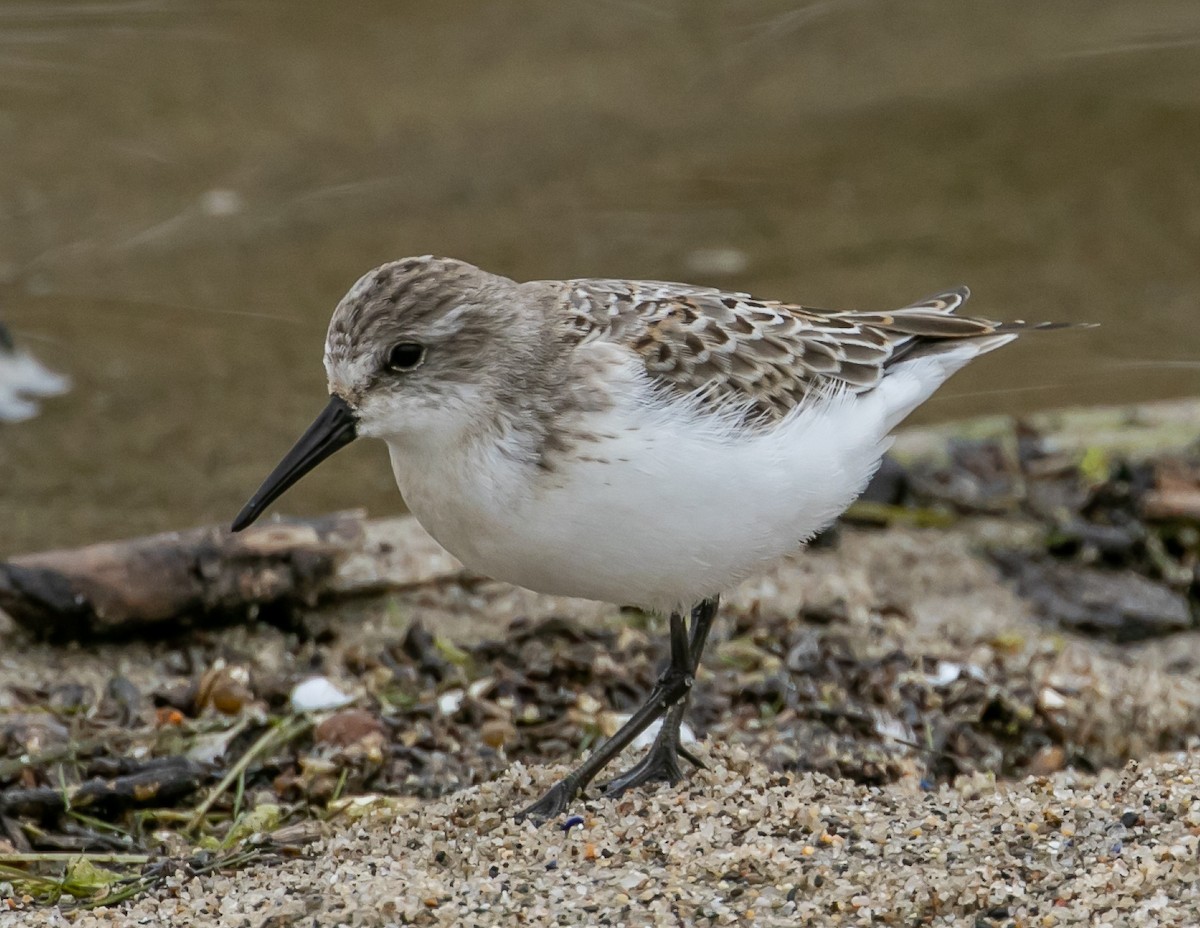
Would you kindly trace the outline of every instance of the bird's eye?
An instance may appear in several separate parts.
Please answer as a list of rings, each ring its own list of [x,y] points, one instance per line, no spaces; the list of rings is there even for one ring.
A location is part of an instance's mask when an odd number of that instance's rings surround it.
[[[421,364],[425,356],[425,346],[412,342],[404,342],[396,345],[390,350],[387,360],[387,365],[390,370],[401,372],[411,371]]]

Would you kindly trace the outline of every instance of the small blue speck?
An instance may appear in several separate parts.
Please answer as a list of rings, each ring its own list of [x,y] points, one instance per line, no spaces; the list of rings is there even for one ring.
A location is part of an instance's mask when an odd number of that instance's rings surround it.
[[[1117,842],[1110,847],[1110,852],[1112,856],[1119,856],[1122,852],[1122,842]]]
[[[573,827],[583,825],[585,820],[582,816],[575,815],[568,818],[560,827],[565,832],[569,832]]]

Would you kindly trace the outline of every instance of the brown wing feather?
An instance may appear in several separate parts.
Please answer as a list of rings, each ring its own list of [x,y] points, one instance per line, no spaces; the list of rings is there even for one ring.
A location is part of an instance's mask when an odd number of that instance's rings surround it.
[[[813,391],[834,386],[861,393],[876,387],[893,361],[938,342],[991,335],[1002,325],[986,320],[952,315],[970,293],[963,287],[891,312],[852,312],[821,310],[787,303],[757,300],[747,294],[670,283],[611,280],[578,280],[565,283],[578,338],[605,338],[630,346],[643,360],[650,377],[685,394],[698,393],[715,403],[744,406],[748,417],[773,422],[787,413]]]

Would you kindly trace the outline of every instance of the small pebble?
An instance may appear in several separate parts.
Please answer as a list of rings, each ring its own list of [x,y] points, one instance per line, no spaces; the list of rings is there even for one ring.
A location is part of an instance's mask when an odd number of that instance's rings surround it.
[[[313,677],[300,683],[293,689],[290,699],[294,712],[312,712],[340,708],[352,702],[353,698],[342,691],[326,677]]]
[[[439,695],[437,701],[439,711],[442,715],[451,716],[455,714],[463,704],[465,697],[465,692],[461,689],[453,689],[445,692]]]

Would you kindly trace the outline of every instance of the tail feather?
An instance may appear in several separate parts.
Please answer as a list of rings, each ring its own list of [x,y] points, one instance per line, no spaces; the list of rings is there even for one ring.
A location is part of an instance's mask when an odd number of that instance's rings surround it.
[[[960,286],[938,293],[917,301],[906,306],[904,310],[927,311],[945,314],[951,314],[970,298],[971,292],[967,286],[961,284]]]
[[[876,389],[883,395],[885,420],[889,431],[926,400],[952,375],[971,361],[1012,341],[1024,332],[1095,327],[1089,323],[1040,322],[1032,323],[1021,320],[999,322],[977,317],[956,315],[955,311],[969,298],[970,290],[964,286],[937,294],[889,313],[856,313],[856,321],[892,334],[892,353],[884,363],[883,377]]]
[[[946,352],[963,340],[984,341],[999,335],[1012,336],[1026,332],[1095,327],[1095,323],[1035,322],[1016,320],[1000,322],[977,317],[954,315],[955,311],[969,298],[970,290],[964,286],[922,300],[890,313],[873,314],[876,326],[909,338],[898,343],[887,366],[917,357]],[[1010,340],[1006,338],[988,347],[979,347],[976,354],[982,354]]]
[[[1069,322],[1037,322],[1033,323],[1022,320],[1013,320],[994,324],[994,332],[1014,332],[1043,331],[1069,329],[1084,329],[1097,328],[1099,324],[1088,322],[1081,323]]]

